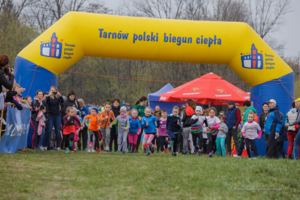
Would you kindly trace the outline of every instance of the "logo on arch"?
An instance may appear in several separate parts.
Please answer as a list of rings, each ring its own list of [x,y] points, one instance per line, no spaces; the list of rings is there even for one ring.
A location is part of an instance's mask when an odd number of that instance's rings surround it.
[[[258,52],[258,51],[254,44],[253,43],[251,49],[250,53],[241,53],[242,56],[241,57],[242,66],[243,68],[252,69],[258,69],[262,70],[263,68],[263,54],[259,53]]]
[[[61,58],[62,48],[62,43],[57,41],[59,40],[58,39],[55,32],[51,35],[50,42],[43,43],[40,46],[40,55],[46,57],[56,58],[59,59]]]

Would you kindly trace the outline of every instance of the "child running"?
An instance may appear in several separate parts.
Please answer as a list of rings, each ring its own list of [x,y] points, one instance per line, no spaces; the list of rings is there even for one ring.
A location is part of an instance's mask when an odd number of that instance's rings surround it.
[[[219,115],[219,117],[218,117],[220,121],[220,127],[218,129],[218,134],[216,140],[216,142],[217,154],[221,156],[226,156],[225,140],[227,132],[228,132],[228,128],[226,124],[224,122],[224,117],[223,115]]]
[[[168,141],[169,139],[166,127],[167,121],[167,111],[166,109],[162,109],[161,112],[161,118],[160,116],[159,121],[160,125],[159,128],[157,132],[157,135],[159,138],[160,143],[161,151],[162,154],[166,154],[168,151]]]
[[[173,146],[173,150],[172,155],[175,156],[177,155],[178,138],[179,132],[180,134],[181,126],[181,119],[179,115],[179,106],[174,106],[173,109],[172,114],[170,114],[167,118],[167,123],[166,127],[167,127],[168,134],[171,138],[171,141],[169,147],[170,148]],[[174,144],[174,147],[173,145]]]
[[[66,112],[67,115],[63,118],[64,125],[63,128],[63,136],[65,143],[65,153],[68,154],[69,152],[69,147],[73,149],[72,147],[75,136],[76,131],[75,126],[75,122],[77,122],[81,127],[81,123],[80,121],[76,115],[76,111],[71,107],[67,107]],[[75,150],[71,151],[74,152],[75,152]]]
[[[115,120],[115,117],[113,111],[111,110],[111,106],[110,103],[105,103],[105,110],[103,110],[100,114],[100,131],[102,135],[102,139],[100,143],[100,149],[103,143],[107,146],[105,148],[107,152],[108,150],[109,152],[110,134],[110,130],[109,126],[111,121]]]
[[[191,130],[193,143],[197,150],[198,150],[198,154],[200,157],[203,153],[202,145],[203,143],[203,136],[202,134],[205,129],[206,132],[206,127],[207,121],[205,117],[203,116],[201,116],[202,111],[202,107],[201,106],[196,106],[195,113],[196,114],[193,114],[190,121],[191,123]],[[199,145],[197,145],[197,137],[199,140]]]
[[[250,161],[251,159],[251,153],[249,143],[251,144],[251,149],[253,149],[254,153],[255,156],[258,156],[257,148],[255,148],[255,138],[261,138],[261,133],[262,135],[261,129],[258,123],[254,121],[254,114],[252,110],[247,115],[248,120],[244,125],[242,129],[242,134],[245,139],[246,149],[247,147],[247,153]],[[258,135],[257,133],[258,131]],[[257,157],[253,157],[255,158]]]
[[[160,124],[159,125],[159,121],[155,116],[151,115],[151,109],[150,107],[146,107],[144,111],[145,111],[145,115],[142,119],[142,128],[144,128],[145,135],[144,136],[143,141],[143,145],[147,153],[147,156],[149,156],[154,152],[154,148],[152,142],[153,139],[155,135]],[[151,153],[149,149],[149,147],[151,149]],[[156,125],[155,123],[156,121]]]
[[[207,132],[208,142],[209,140],[208,146],[209,158],[213,157],[213,152],[212,145],[213,147],[212,140],[212,135],[216,134],[218,130],[220,122],[219,118],[215,116],[217,113],[217,112],[216,108],[212,107],[209,110],[209,116],[206,117],[208,126]]]
[[[124,106],[123,105],[120,109],[120,115],[116,117],[114,121],[110,124],[109,128],[113,128],[111,127],[118,122],[118,151],[116,152],[120,152],[123,145],[123,155],[126,155],[127,149],[127,132],[130,127],[129,118],[126,113],[127,108]]]
[[[138,110],[134,109],[133,108],[131,112],[132,116],[129,117],[129,120],[130,126],[128,134],[129,146],[129,151],[131,151],[131,154],[134,155],[134,153],[136,146],[138,135],[140,134],[141,130],[141,124],[138,118]]]
[[[94,145],[96,145],[96,150],[97,148],[98,153],[101,153],[101,151],[99,147],[99,135],[98,133],[100,120],[97,116],[98,110],[97,108],[92,108],[91,111],[91,115],[89,115],[85,116],[83,121],[84,127],[85,125],[86,127],[85,122],[87,118],[89,121],[89,132],[88,139],[88,143],[89,145],[92,139],[94,134],[95,140]],[[88,152],[95,152],[94,148],[91,149],[93,150],[90,150],[91,146],[90,144],[88,147]]]

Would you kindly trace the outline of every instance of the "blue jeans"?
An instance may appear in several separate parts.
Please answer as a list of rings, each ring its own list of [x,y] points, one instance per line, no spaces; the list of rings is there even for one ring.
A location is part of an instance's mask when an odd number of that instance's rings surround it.
[[[300,129],[299,132],[298,132],[294,141],[294,157],[295,159],[299,159],[299,152],[300,138]]]
[[[45,144],[44,140],[45,132],[46,128],[45,127],[42,131],[40,141],[40,146],[43,146],[44,148]]]
[[[60,134],[61,124],[61,117],[60,115],[54,116],[56,115],[48,115],[49,120],[48,123],[49,127],[48,125],[47,138],[48,142],[50,139],[50,138],[52,131],[54,125],[56,138],[57,146],[58,147],[60,147],[60,142],[61,138]]]

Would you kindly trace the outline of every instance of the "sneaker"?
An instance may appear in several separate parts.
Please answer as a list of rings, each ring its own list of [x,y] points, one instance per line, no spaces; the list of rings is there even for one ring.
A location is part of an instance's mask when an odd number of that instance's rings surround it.
[[[59,146],[58,148],[55,149],[59,151],[60,149],[60,148]]]
[[[44,147],[44,150],[48,150],[48,148],[46,147]]]
[[[253,159],[257,159],[257,157],[252,157]]]
[[[38,148],[42,151],[44,151],[44,148],[41,146]]]
[[[197,153],[199,157],[200,156],[204,153],[203,152],[199,150]]]
[[[95,150],[91,150],[91,152],[95,152]]]
[[[213,157],[213,152],[210,152],[209,155],[210,158]]]
[[[182,155],[187,155],[187,152],[182,151]]]
[[[146,156],[150,156],[151,154],[151,152],[150,152],[146,154]]]
[[[137,151],[136,149],[134,153],[139,153],[138,149]]]
[[[241,158],[241,156],[237,155],[233,155],[234,158]]]
[[[131,152],[131,155],[134,155],[134,152]]]
[[[176,156],[178,155],[174,152],[172,152],[172,156]]]
[[[57,150],[53,147],[49,150],[53,151]]]
[[[65,154],[69,154],[69,149],[67,148],[66,147]]]
[[[76,152],[75,148],[73,151],[72,149],[72,153],[76,153]]]
[[[77,148],[76,152],[77,151],[81,151],[81,150]]]
[[[114,152],[118,153],[121,151],[118,150]]]
[[[88,150],[88,152],[91,152],[91,150]]]
[[[152,146],[151,150],[150,150],[152,154],[156,151],[155,150],[153,146]]]
[[[168,147],[168,152],[171,152],[172,151],[172,147]]]
[[[73,141],[70,141],[69,144],[70,147],[74,146],[73,145]]]
[[[126,155],[126,152],[124,151],[121,153],[124,155]]]
[[[165,155],[166,154],[168,153],[168,149],[166,147],[164,150]]]
[[[87,150],[85,149],[81,150],[84,152]]]
[[[251,158],[248,159],[251,160]]]
[[[101,149],[99,148],[97,149],[98,153],[101,153]]]
[[[146,153],[146,149],[144,149],[143,153]]]
[[[90,147],[94,146],[93,145],[93,142],[90,142]]]
[[[130,144],[128,150],[131,151],[131,146]]]

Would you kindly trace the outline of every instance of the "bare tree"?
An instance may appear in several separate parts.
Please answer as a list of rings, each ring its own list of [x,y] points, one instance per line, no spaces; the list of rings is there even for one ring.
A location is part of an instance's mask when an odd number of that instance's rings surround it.
[[[284,15],[291,11],[290,4],[290,0],[248,0],[248,1],[247,5],[250,12],[250,19],[249,23],[259,35],[263,38],[269,33],[277,31],[284,22]]]
[[[97,13],[108,13],[112,11],[106,7],[105,8],[105,4],[101,2],[95,3],[93,1],[85,0],[41,0],[31,6],[30,11],[35,20],[36,24],[40,29],[42,31],[43,31],[49,27],[55,22],[61,18],[62,16],[71,11],[81,11]]]

